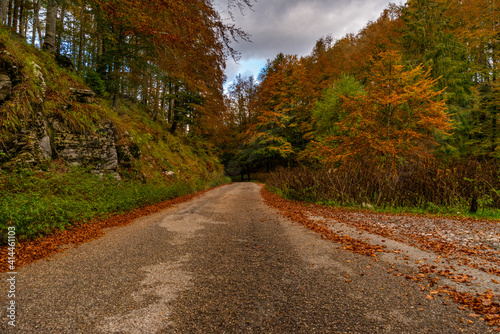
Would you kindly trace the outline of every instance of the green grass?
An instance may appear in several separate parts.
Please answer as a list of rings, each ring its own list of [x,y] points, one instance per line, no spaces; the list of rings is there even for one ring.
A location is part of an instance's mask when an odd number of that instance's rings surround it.
[[[120,167],[120,172],[125,180],[118,183],[111,175],[102,178],[82,169],[69,169],[54,163],[38,161],[36,166],[45,172],[15,171],[28,167],[23,165],[9,166],[12,170],[0,170],[0,243],[8,225],[16,226],[18,239],[34,238],[94,218],[129,210],[228,182],[227,178],[222,177],[223,169],[213,147],[203,139],[184,134],[173,135],[168,132],[170,125],[164,121],[151,119],[152,111],[144,105],[120,98],[117,108],[112,107],[112,101],[101,96],[90,104],[74,101],[69,88],[85,88],[84,80],[75,73],[60,68],[51,55],[26,44],[23,40],[15,37],[5,29],[0,28],[0,44],[4,44],[7,52],[2,54],[0,60],[16,66],[19,70],[19,83],[14,87],[11,97],[0,106],[0,145],[8,146],[17,137],[19,130],[28,127],[33,119],[43,117],[59,117],[67,130],[76,133],[92,133],[104,123],[112,122],[119,147],[129,148],[132,155],[129,164]],[[40,80],[35,77],[35,64],[39,65],[46,84],[45,94],[43,94]],[[0,151],[0,163],[8,162],[12,158]],[[174,171],[176,178],[175,182],[164,175],[166,171]]]
[[[0,233],[5,233],[7,226],[16,226],[18,240],[37,238],[59,229],[64,229],[76,223],[85,222],[93,218],[104,217],[112,213],[128,211],[140,207],[198,191],[228,181],[224,177],[218,181],[175,182],[171,184],[149,182],[143,183],[136,180],[128,180],[118,181],[111,175],[102,177],[77,168],[64,172],[52,170],[47,172],[35,173],[27,171],[16,173],[0,173],[0,189],[2,193],[0,200]]]

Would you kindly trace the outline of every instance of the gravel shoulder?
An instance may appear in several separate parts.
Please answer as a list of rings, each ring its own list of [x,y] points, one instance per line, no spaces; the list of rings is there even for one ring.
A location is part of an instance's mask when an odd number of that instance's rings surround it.
[[[430,292],[422,291],[420,283],[389,271],[394,267],[401,273],[414,270],[414,264],[402,254],[387,252],[374,257],[347,251],[345,244],[331,242],[318,233],[305,228],[266,205],[261,197],[261,186],[250,183],[237,183],[212,190],[190,201],[137,220],[126,226],[110,229],[100,238],[20,268],[17,278],[17,325],[14,331],[9,327],[3,312],[0,332],[4,333],[461,333],[493,333],[492,327],[470,315],[470,310],[462,310],[445,294],[428,296]],[[310,221],[316,221],[333,230],[345,229],[343,233],[361,233],[370,239],[377,234],[361,230],[353,224],[340,223],[334,218],[316,211],[305,213]],[[6,305],[7,285],[2,285],[0,305]],[[421,259],[423,249],[414,246],[415,259]],[[374,243],[387,244],[388,237],[378,235],[387,241],[373,239]],[[1,274],[0,278],[4,283],[8,274]],[[403,245],[393,244],[396,250]]]

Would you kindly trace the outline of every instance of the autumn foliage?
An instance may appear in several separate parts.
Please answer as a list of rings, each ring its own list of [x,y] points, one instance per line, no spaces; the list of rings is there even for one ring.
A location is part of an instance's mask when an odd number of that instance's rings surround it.
[[[441,92],[434,90],[435,80],[430,79],[429,72],[424,70],[422,66],[418,66],[410,70],[405,70],[402,64],[400,55],[395,51],[378,54],[378,59],[373,61],[372,70],[369,76],[365,94],[359,94],[352,96],[340,96],[340,108],[344,111],[341,119],[330,125],[335,128],[334,133],[320,142],[312,141],[313,150],[309,153],[323,158],[325,162],[335,162],[344,160],[379,159],[384,162],[394,163],[407,158],[419,158],[428,157],[436,144],[434,136],[439,132],[443,133],[450,129],[449,118],[445,112],[446,108],[444,100],[438,100]]]
[[[500,106],[498,76],[499,4],[488,0],[411,0],[402,5],[389,4],[377,20],[370,22],[356,34],[348,34],[338,40],[326,35],[318,40],[310,55],[302,57],[281,54],[269,61],[259,77],[253,105],[255,116],[252,124],[248,125],[234,154],[258,157],[250,162],[254,169],[267,170],[280,166],[289,167],[304,165],[312,176],[325,168],[340,177],[351,177],[358,192],[377,184],[380,189],[391,189],[393,178],[402,179],[409,166],[432,165],[433,173],[439,176],[452,175],[456,178],[446,187],[455,189],[464,183],[463,175],[446,173],[457,165],[473,170],[478,163],[490,171],[500,157],[498,122]],[[450,190],[447,200],[431,195],[432,189],[422,185],[408,188],[419,200],[407,201],[403,193],[373,191],[370,200],[380,204],[406,203],[410,205],[427,205],[431,203],[451,203],[454,192]],[[474,177],[464,184],[474,184],[461,195],[460,205],[476,212],[478,199],[482,206],[498,207],[498,201],[491,199],[500,187],[499,175],[491,174],[489,191],[482,193]],[[321,179],[301,184],[286,178],[279,186],[284,192],[295,188],[303,197],[308,195],[298,190],[321,188]],[[359,193],[351,197],[355,203],[363,200]],[[351,173],[373,176],[356,179]]]
[[[133,99],[150,107],[152,120],[165,122],[165,131],[188,133],[208,137],[217,128],[223,103],[224,68],[228,57],[239,57],[230,44],[235,40],[248,40],[248,36],[231,22],[224,19],[216,9],[213,1],[207,0],[172,1],[150,0],[110,0],[16,1],[0,0],[0,25],[18,34],[34,45],[54,55],[55,59],[63,59],[67,67],[73,68],[100,97],[111,99],[115,108],[121,99]],[[251,0],[226,0],[229,12],[235,8],[251,7]]]

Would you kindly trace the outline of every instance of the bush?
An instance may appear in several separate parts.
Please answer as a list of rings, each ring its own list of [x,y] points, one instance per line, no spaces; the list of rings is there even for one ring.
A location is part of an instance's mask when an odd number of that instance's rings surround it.
[[[402,207],[429,209],[434,212],[449,208],[463,212],[469,210],[472,202],[476,201],[482,209],[491,208],[500,209],[500,192],[499,163],[494,161],[458,160],[445,164],[431,160],[403,164],[395,168],[384,168],[371,161],[345,163],[338,168],[329,168],[323,167],[312,170],[305,167],[291,169],[279,168],[268,176],[266,184],[270,189],[279,189],[281,193],[287,197],[294,199],[317,202],[334,202],[343,205],[362,205],[362,203],[369,203],[376,206],[393,208]]]

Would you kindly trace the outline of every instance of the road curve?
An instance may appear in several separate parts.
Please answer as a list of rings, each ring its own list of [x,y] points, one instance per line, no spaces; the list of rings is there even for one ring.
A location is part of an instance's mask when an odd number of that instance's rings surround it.
[[[480,320],[470,323],[466,318],[467,312],[458,310],[455,304],[443,305],[443,299],[428,300],[418,287],[398,277],[388,274],[383,264],[368,257],[347,252],[338,245],[320,238],[317,234],[287,220],[264,204],[260,195],[260,186],[252,183],[237,183],[212,190],[193,200],[137,220],[126,226],[108,230],[103,237],[23,267],[18,272],[16,286],[16,328],[9,327],[4,309],[7,304],[7,285],[3,284],[0,299],[2,310],[0,333],[271,333],[486,333],[492,330]],[[4,284],[8,276],[3,273],[0,277]]]

